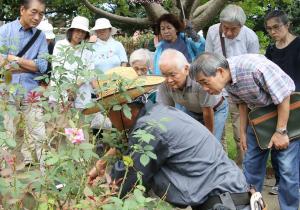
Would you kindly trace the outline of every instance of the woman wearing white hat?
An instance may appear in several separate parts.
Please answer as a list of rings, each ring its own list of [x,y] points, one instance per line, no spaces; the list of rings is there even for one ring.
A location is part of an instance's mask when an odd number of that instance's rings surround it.
[[[116,28],[112,26],[109,20],[105,18],[99,18],[98,20],[97,18],[95,25],[91,30],[92,32],[93,30],[96,34],[98,39],[94,45],[95,63],[95,68],[100,71],[105,72],[110,69],[119,66],[127,66],[128,61],[126,53],[124,48],[122,44],[114,39],[112,36],[113,35],[117,32]]]
[[[66,35],[66,39],[58,41],[55,45],[53,55],[54,55],[53,68],[53,72],[51,82],[52,86],[57,86],[58,81],[62,86],[69,83],[72,84],[77,84],[79,88],[74,99],[74,95],[73,91],[69,90],[63,91],[64,98],[62,102],[74,102],[74,107],[79,109],[83,109],[87,104],[91,102],[91,87],[90,82],[82,82],[84,78],[81,78],[81,75],[87,75],[80,71],[90,71],[94,69],[94,63],[92,59],[92,52],[86,48],[82,49],[82,47],[76,47],[83,41],[88,40],[89,36],[89,21],[86,17],[78,16],[72,20],[71,27],[67,31]],[[79,63],[73,60],[80,58],[84,67],[79,67]],[[59,97],[55,98],[50,96],[50,101],[58,101],[61,99]],[[71,53],[76,59],[68,59],[66,56],[70,57]],[[62,71],[61,68],[62,67],[67,71]]]

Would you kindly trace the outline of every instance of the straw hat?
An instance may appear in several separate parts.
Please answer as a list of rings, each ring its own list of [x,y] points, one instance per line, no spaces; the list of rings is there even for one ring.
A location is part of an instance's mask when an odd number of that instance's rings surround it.
[[[99,94],[98,101],[100,101],[102,105],[106,108],[118,104],[122,104],[127,103],[136,98],[142,95],[151,91],[158,85],[164,82],[165,78],[160,76],[148,76],[150,75],[143,76],[139,76],[132,67],[116,67],[106,72],[107,78],[103,80],[98,81],[99,87],[103,89]],[[89,114],[95,113],[100,111],[100,108],[97,106],[90,108],[84,110],[83,113],[88,115]]]
[[[104,29],[111,28],[111,35],[112,35],[116,34],[117,30],[117,28],[113,27],[108,19],[104,18],[100,18],[96,20],[95,25],[91,30],[91,31],[95,31],[100,29]]]
[[[46,39],[53,39],[55,38],[55,34],[53,32],[53,28],[52,24],[49,23],[48,20],[45,20],[41,21],[39,25],[37,26],[37,30],[38,29],[44,32],[44,33],[46,37]]]
[[[86,17],[80,16],[75,16],[77,17],[73,18],[70,28],[67,30],[74,29],[80,29],[89,33],[90,32],[89,29],[89,21]]]

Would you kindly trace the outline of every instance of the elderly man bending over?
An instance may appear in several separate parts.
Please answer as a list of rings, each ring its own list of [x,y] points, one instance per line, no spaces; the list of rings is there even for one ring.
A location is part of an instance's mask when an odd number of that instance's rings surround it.
[[[249,193],[247,192],[248,186],[242,173],[232,160],[229,159],[223,150],[221,145],[216,141],[214,136],[200,123],[184,113],[172,107],[147,101],[147,96],[141,93],[133,98],[133,102],[121,101],[122,97],[117,97],[115,92],[112,92],[103,99],[109,102],[113,99],[119,100],[119,104],[127,104],[130,108],[132,116],[130,120],[125,116],[122,110],[116,110],[110,109],[108,115],[112,123],[118,130],[127,132],[127,137],[129,144],[129,150],[127,154],[131,154],[133,161],[133,166],[129,168],[128,175],[125,179],[121,194],[123,196],[130,192],[137,180],[137,171],[141,172],[142,176],[142,182],[148,189],[152,188],[155,193],[161,197],[165,197],[166,201],[176,206],[181,207],[192,206],[192,210],[229,209],[250,210],[249,205]],[[132,153],[134,145],[140,144],[144,148],[148,143],[139,141],[137,137],[136,132],[141,130],[147,131],[153,138],[149,143],[153,148],[156,158],[151,160],[147,165],[141,165],[140,158],[142,153],[136,152]],[[112,176],[113,179],[118,179],[124,176],[126,167],[120,159],[114,166]],[[106,161],[100,160],[96,164],[96,168],[90,171],[88,177],[91,184],[103,169]],[[116,73],[125,78],[132,74],[133,69],[117,70]],[[145,83],[150,82],[156,76],[143,76]],[[148,126],[154,122],[158,122],[161,126]],[[116,154],[115,150],[111,149],[108,154]],[[156,79],[157,84],[163,82]]]
[[[243,162],[245,175],[248,183],[255,185],[258,191],[262,191],[263,184],[266,171],[266,164],[270,150],[261,150],[258,144],[252,128],[246,124],[248,124],[247,116],[248,112],[248,108],[263,107],[272,104],[277,105],[278,116],[277,123],[277,128],[272,137],[269,144],[269,148],[274,150],[279,161],[279,172],[280,176],[279,191],[279,203],[282,210],[298,210],[299,206],[299,194],[298,190],[299,172],[299,142],[297,140],[290,142],[286,131],[289,115],[290,95],[295,89],[294,81],[275,64],[262,55],[254,54],[248,54],[232,57],[226,60],[223,56],[209,53],[204,53],[192,64],[191,71],[192,76],[203,86],[203,88],[211,94],[219,94],[225,86],[225,88],[232,98],[238,105],[240,114],[240,134],[242,149],[246,150],[245,158]]]
[[[159,62],[159,66],[162,74],[166,79],[165,82],[159,88],[157,96],[157,102],[160,103],[171,106],[179,105],[183,107],[185,112],[206,126],[215,136],[220,142],[222,133],[226,121],[228,110],[228,105],[226,100],[220,95],[213,96],[208,94],[199,84],[191,79],[189,75],[189,71],[190,65],[183,54],[177,50],[167,49],[162,54]]]

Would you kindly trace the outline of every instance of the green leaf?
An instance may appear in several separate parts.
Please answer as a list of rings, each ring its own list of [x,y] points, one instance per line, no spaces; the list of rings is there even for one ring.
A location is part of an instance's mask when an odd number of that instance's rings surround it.
[[[131,110],[127,104],[125,104],[124,103],[123,108],[122,110],[126,118],[131,119],[132,115]]]
[[[142,154],[140,158],[140,160],[141,164],[145,167],[150,161],[149,155],[148,157],[146,154]]]
[[[48,165],[52,165],[56,164],[59,160],[60,159],[56,156],[53,156],[51,157],[47,159],[46,159],[45,163]]]
[[[120,207],[124,204],[123,203],[122,199],[120,199],[116,197],[111,197],[110,200],[111,201],[116,205],[119,207]]]
[[[120,105],[114,105],[113,108],[114,111],[118,111],[122,109],[122,106]]]
[[[5,141],[6,145],[11,148],[17,147],[16,146],[16,141],[15,140],[11,138],[7,138]]]
[[[76,149],[75,148],[72,152],[72,159],[76,161],[79,161],[80,157],[80,150]]]
[[[78,145],[79,149],[86,150],[92,150],[94,147],[94,145],[89,143],[81,143],[80,145],[79,143],[79,147]]]
[[[124,205],[124,210],[130,210],[137,209],[138,205],[138,203],[134,200],[133,200],[127,199],[129,200],[125,200]]]
[[[140,190],[136,189],[134,191],[134,196],[135,198],[138,202],[143,204],[145,201],[145,196],[144,198],[143,194]]]
[[[75,124],[70,118],[69,122],[69,126],[72,128],[76,128]]]
[[[48,204],[46,203],[41,203],[43,204],[39,204],[39,206],[38,210],[48,210]]]
[[[144,150],[148,151],[152,151],[154,149],[152,145],[146,145],[144,148]]]
[[[146,151],[146,155],[150,157],[152,159],[156,160],[157,159],[157,155],[154,153],[150,151]]]

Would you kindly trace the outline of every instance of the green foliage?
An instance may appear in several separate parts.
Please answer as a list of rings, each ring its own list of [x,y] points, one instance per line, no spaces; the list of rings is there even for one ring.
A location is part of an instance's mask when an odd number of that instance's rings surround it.
[[[44,116],[43,121],[48,124],[48,135],[43,145],[44,151],[44,172],[41,174],[39,161],[34,162],[32,167],[26,168],[23,163],[16,161],[16,151],[20,146],[16,139],[7,135],[3,120],[3,115],[15,116],[19,113],[14,106],[9,103],[9,99],[13,96],[16,90],[24,92],[20,86],[7,83],[3,80],[0,84],[2,91],[2,99],[0,103],[0,145],[8,150],[0,150],[0,169],[2,177],[0,177],[0,189],[1,203],[4,209],[20,209],[24,207],[28,209],[70,209],[74,208],[83,209],[171,209],[170,205],[159,199],[147,198],[143,186],[138,186],[121,199],[119,193],[118,197],[115,188],[104,176],[95,186],[87,186],[87,174],[99,157],[95,152],[95,137],[91,135],[83,142],[74,144],[64,132],[64,128],[82,129],[86,132],[92,118],[85,117],[80,110],[74,108],[64,94],[77,95],[79,87],[78,83],[94,79],[107,82],[108,77],[95,71],[88,71],[86,64],[82,60],[82,54],[78,55],[75,51],[83,52],[83,50],[90,49],[90,44],[83,43],[75,48],[62,48],[58,57],[47,56],[59,64],[53,70],[53,75],[59,75],[51,77],[51,85],[47,89],[40,87],[35,90],[41,94],[41,100],[34,101],[31,105],[37,104],[44,108]],[[132,147],[132,153],[127,156],[120,155],[127,167],[127,171],[134,165],[132,155],[137,152],[141,154],[141,161],[144,166],[152,159],[157,158],[150,143],[155,138],[146,131],[140,130],[135,133],[138,143]],[[128,142],[124,140],[124,134],[114,129],[103,132],[103,144],[117,148],[122,152],[128,151]],[[129,101],[133,100],[125,92],[134,81],[126,80],[114,74],[111,79],[120,82],[113,85],[109,83],[102,86],[96,90],[96,94],[100,94],[113,87],[122,92],[123,96]],[[120,105],[115,103],[110,107],[103,106],[101,99],[97,105],[102,107],[104,116],[110,108],[122,111],[127,118],[131,118],[131,112],[128,105]],[[22,115],[19,126],[21,133],[25,130],[27,126]],[[65,66],[66,61],[76,66],[75,71],[69,71]],[[146,130],[153,128],[161,123],[150,122]],[[115,158],[107,159],[109,165],[115,163]],[[54,103],[48,103],[48,96],[55,98]],[[7,71],[3,65],[0,70],[1,75]],[[141,174],[139,174],[137,184],[142,183]],[[63,184],[61,191],[56,188],[57,184]],[[156,127],[163,129],[163,125]],[[71,80],[68,74],[73,75]],[[34,93],[30,97],[35,97]]]

